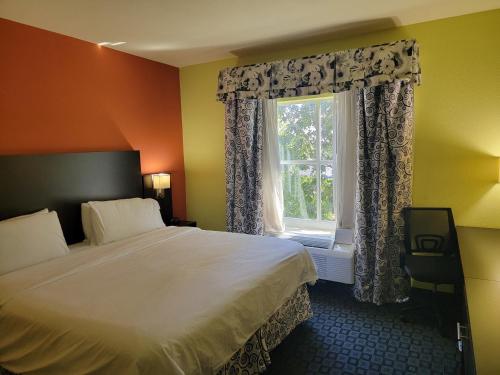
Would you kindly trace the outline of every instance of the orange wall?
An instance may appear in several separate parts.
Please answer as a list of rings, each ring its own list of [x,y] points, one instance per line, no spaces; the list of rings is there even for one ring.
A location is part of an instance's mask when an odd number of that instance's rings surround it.
[[[123,150],[140,150],[142,172],[170,171],[172,175],[172,191],[174,203],[174,215],[185,218],[186,213],[182,131],[180,103],[179,72],[177,68],[106,48],[87,42],[10,21],[0,18],[0,154],[18,154]]]

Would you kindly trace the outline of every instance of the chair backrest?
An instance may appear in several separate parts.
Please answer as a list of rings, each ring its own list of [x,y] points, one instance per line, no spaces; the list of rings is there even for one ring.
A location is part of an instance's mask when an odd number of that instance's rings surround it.
[[[410,207],[403,210],[405,222],[405,247],[406,253],[426,253],[438,255],[456,255],[458,252],[458,243],[456,231],[451,208],[420,208]]]

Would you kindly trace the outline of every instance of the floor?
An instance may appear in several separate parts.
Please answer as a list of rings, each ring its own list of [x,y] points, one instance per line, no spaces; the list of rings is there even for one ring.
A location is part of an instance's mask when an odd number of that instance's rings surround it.
[[[401,305],[389,305],[378,307],[372,304],[358,302],[352,297],[351,288],[342,284],[327,282],[320,282],[310,288],[310,295],[313,307],[314,317],[294,330],[271,354],[271,365],[265,375],[323,374],[455,374],[459,359],[454,340],[442,336],[430,319],[424,318],[420,315],[413,316],[412,323],[404,323],[400,321]],[[412,297],[413,301],[425,300],[430,297],[430,292],[414,291]],[[453,332],[453,311],[448,310],[447,328]],[[453,306],[450,300],[446,302],[446,295],[444,305]]]

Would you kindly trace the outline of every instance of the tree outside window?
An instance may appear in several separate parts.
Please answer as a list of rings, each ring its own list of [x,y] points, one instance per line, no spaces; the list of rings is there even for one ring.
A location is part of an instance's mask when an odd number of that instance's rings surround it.
[[[325,229],[333,231],[335,218],[334,206],[335,184],[334,178],[336,150],[334,118],[334,96],[303,99],[284,100],[278,101],[278,124],[279,146],[284,204],[285,226]]]

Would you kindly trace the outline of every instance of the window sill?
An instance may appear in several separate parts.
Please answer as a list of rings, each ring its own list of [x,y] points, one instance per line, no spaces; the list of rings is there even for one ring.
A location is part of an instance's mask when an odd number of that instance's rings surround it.
[[[302,233],[294,231],[288,231],[290,232],[276,233],[267,233],[268,235],[278,237],[278,238],[289,239],[300,243],[307,247],[312,247],[328,249],[332,248],[334,241],[334,236],[331,234],[324,234]]]
[[[334,233],[322,232],[321,231],[315,232],[298,230],[290,230],[280,233],[266,233],[266,235],[272,236],[280,238],[293,240],[302,244],[307,247],[311,247],[327,249],[333,249],[334,245],[338,245],[350,247],[352,246],[352,230],[340,229]]]

